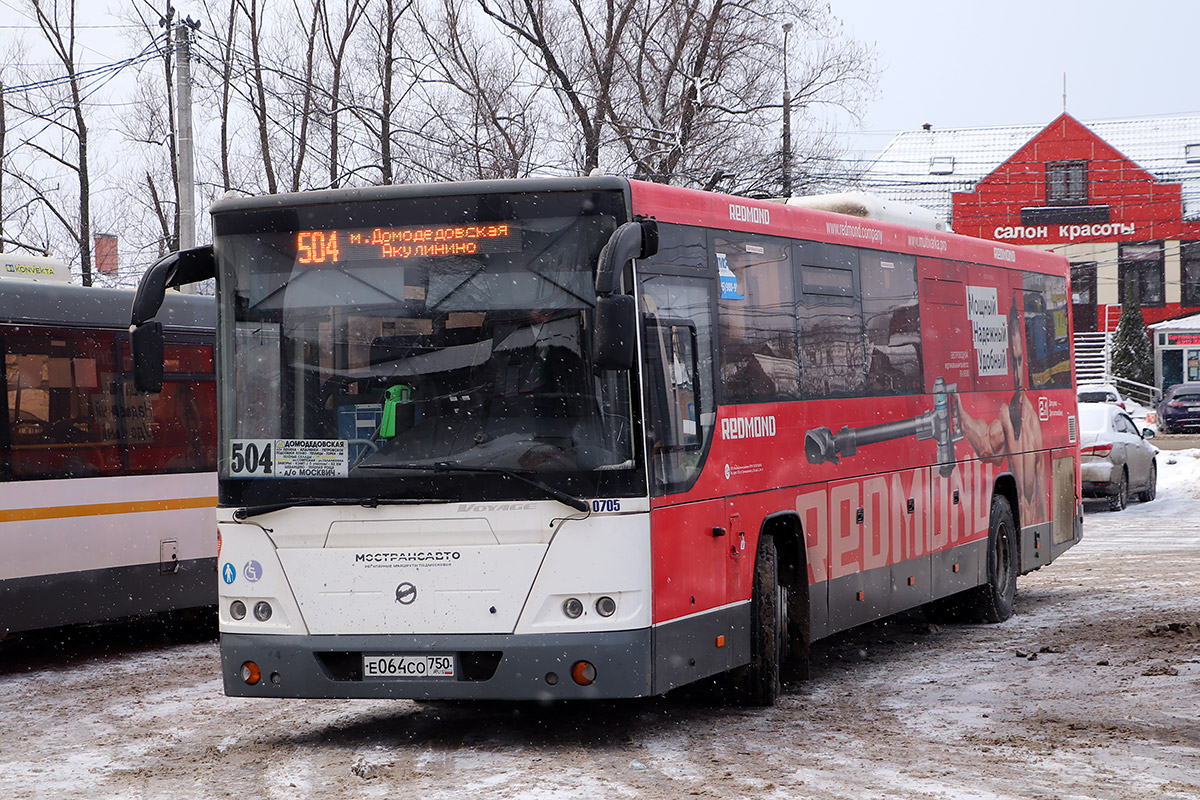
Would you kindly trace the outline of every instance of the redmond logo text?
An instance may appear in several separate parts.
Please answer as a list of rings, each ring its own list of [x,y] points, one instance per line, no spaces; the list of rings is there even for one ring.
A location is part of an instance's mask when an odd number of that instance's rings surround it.
[[[727,440],[736,439],[773,437],[776,433],[776,420],[774,416],[762,416],[760,417],[736,417],[723,419],[721,422],[722,438]]]
[[[748,206],[738,204],[730,203],[729,208],[730,219],[735,221],[748,222],[765,225],[770,224],[770,214],[768,209]]]

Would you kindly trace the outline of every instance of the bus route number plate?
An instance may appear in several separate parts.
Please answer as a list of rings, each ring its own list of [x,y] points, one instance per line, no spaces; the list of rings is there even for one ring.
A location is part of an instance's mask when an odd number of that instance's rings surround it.
[[[368,679],[395,678],[455,678],[454,658],[450,656],[402,655],[363,655],[363,678]]]

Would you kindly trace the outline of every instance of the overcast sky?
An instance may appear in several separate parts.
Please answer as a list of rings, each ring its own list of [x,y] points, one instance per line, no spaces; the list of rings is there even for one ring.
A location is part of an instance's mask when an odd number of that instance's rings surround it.
[[[1063,73],[1067,84],[1066,111],[1082,121],[1091,121],[1200,112],[1200,0],[828,0],[852,37],[875,47],[881,70],[877,98],[868,103],[862,126],[867,135],[852,137],[855,149],[879,151],[897,131],[916,129],[926,122],[939,129],[1049,123],[1063,111]]]

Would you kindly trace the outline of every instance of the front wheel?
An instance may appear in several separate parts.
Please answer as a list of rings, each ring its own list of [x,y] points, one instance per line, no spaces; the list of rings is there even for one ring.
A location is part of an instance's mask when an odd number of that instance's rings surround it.
[[[970,616],[983,622],[998,623],[1009,618],[1014,610],[1016,583],[1018,572],[1018,554],[1016,532],[1011,506],[1005,497],[998,495],[993,497],[990,517],[987,559],[987,570],[988,582],[968,593],[966,608]]]
[[[787,646],[787,588],[779,581],[778,554],[773,538],[761,537],[756,558],[751,604],[751,662],[740,670],[736,681],[738,700],[741,705],[767,707],[774,705],[782,689],[781,672]]]

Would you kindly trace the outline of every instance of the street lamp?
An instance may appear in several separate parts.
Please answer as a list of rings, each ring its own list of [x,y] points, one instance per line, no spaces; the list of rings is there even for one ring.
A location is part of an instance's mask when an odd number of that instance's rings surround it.
[[[783,35],[783,114],[782,147],[782,192],[785,197],[790,197],[792,193],[791,166],[792,155],[791,150],[791,98],[788,80],[788,65],[787,50],[788,36],[793,26],[793,22],[786,22],[782,24]]]

